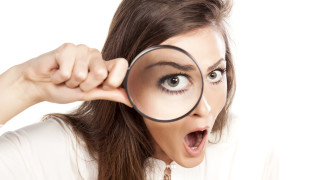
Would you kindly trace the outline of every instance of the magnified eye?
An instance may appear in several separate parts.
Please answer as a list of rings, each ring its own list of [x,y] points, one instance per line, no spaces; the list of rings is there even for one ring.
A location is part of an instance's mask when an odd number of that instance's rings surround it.
[[[207,78],[210,82],[214,84],[220,82],[222,79],[223,73],[226,71],[222,69],[218,69],[213,71],[212,71],[208,74]]]
[[[190,81],[188,75],[176,74],[174,75],[169,75],[162,78],[161,77],[160,84],[161,88],[165,91],[169,93],[179,93],[183,92],[188,89],[189,84],[190,86]]]

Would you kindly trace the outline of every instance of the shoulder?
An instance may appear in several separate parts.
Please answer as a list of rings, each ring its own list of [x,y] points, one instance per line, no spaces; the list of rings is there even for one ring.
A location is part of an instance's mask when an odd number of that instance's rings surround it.
[[[85,160],[90,160],[84,144],[79,141],[80,145],[76,140],[76,136],[68,125],[60,119],[56,118],[51,118],[44,121],[24,127],[15,131],[11,131],[4,134],[0,137],[0,159],[5,163],[10,165],[6,167],[9,172],[11,166],[14,170],[17,166],[24,171],[28,172],[30,171],[37,175],[41,174],[41,177],[57,177],[57,174],[63,174],[67,178],[76,179],[82,176],[78,173],[82,169],[86,169],[87,164]],[[84,177],[88,175],[87,171],[84,171]]]
[[[15,131],[10,131],[3,134],[0,138],[0,146],[8,146],[10,145],[22,148],[26,148],[31,146],[35,148],[34,150],[40,151],[41,150],[49,150],[46,152],[51,152],[53,147],[57,148],[68,145],[68,137],[69,133],[65,127],[64,123],[58,119],[52,118],[45,121],[33,124],[19,129]]]

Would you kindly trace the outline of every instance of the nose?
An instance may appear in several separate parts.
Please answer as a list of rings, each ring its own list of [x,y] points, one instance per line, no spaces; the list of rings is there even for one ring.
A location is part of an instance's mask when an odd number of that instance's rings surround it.
[[[211,107],[208,103],[205,97],[206,96],[202,96],[202,97],[199,103],[191,114],[193,116],[205,116],[209,115],[210,111],[211,111]]]

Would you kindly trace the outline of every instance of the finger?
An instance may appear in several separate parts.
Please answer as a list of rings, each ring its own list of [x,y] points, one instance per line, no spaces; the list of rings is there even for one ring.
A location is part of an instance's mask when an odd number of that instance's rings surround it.
[[[130,107],[133,107],[129,100],[127,95],[124,89],[123,88],[119,88],[106,91],[101,88],[96,88],[88,92],[84,92],[79,88],[80,87],[71,89],[63,85],[58,85],[60,92],[65,92],[65,94],[69,94],[71,95],[66,98],[58,99],[53,99],[52,102],[58,101],[60,103],[65,103],[77,101],[84,101],[99,100],[97,99],[112,101],[122,103]]]
[[[96,88],[88,92],[85,92],[85,96],[84,94],[83,99],[85,101],[91,100],[95,100],[99,99],[112,101],[122,103],[132,108],[133,107],[129,100],[126,92],[125,89],[121,88],[119,88],[108,90],[107,91],[100,88]]]
[[[89,62],[88,53],[88,48],[84,45],[78,45],[76,51],[76,56],[75,60],[74,65],[70,79],[64,83],[68,86],[68,87],[73,88],[77,87],[81,83],[86,80],[88,73],[88,66]]]
[[[115,88],[119,87],[122,83],[126,75],[128,67],[128,62],[126,59],[122,58],[118,58],[113,60],[107,61],[105,62],[107,67],[108,72],[108,76],[104,83],[103,84],[103,88],[106,89]]]
[[[72,71],[75,59],[75,46],[72,44],[66,43],[68,44],[64,44],[58,48],[55,52],[55,59],[57,63],[59,68],[56,71],[55,69],[51,75],[51,79],[54,84],[59,84],[64,82],[70,78],[71,76]]]
[[[51,75],[55,72],[56,72],[59,67],[55,59],[55,53],[54,55],[53,51],[50,51],[37,57],[30,60],[24,63],[25,64],[26,64],[25,74],[27,78],[33,81],[52,82]]]
[[[95,48],[91,54],[89,66],[89,69],[90,71],[86,80],[80,84],[80,88],[84,91],[89,91],[95,88],[101,84],[102,84],[108,74],[104,61],[102,58],[101,53],[97,50]]]

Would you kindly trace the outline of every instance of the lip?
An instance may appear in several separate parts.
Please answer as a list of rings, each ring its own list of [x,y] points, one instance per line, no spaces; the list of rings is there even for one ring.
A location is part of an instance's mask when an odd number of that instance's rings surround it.
[[[188,134],[196,131],[202,131],[207,130],[208,132],[209,126],[204,126],[206,127],[198,127],[189,132]]]
[[[189,132],[188,134],[192,132],[198,131],[202,131],[206,130],[203,138],[200,145],[199,145],[197,149],[192,149],[187,145],[185,141],[182,141],[185,143],[183,143],[186,150],[190,156],[194,157],[200,155],[204,148],[204,146],[207,140],[208,133],[208,129],[209,127],[207,126],[203,128],[197,128]]]

